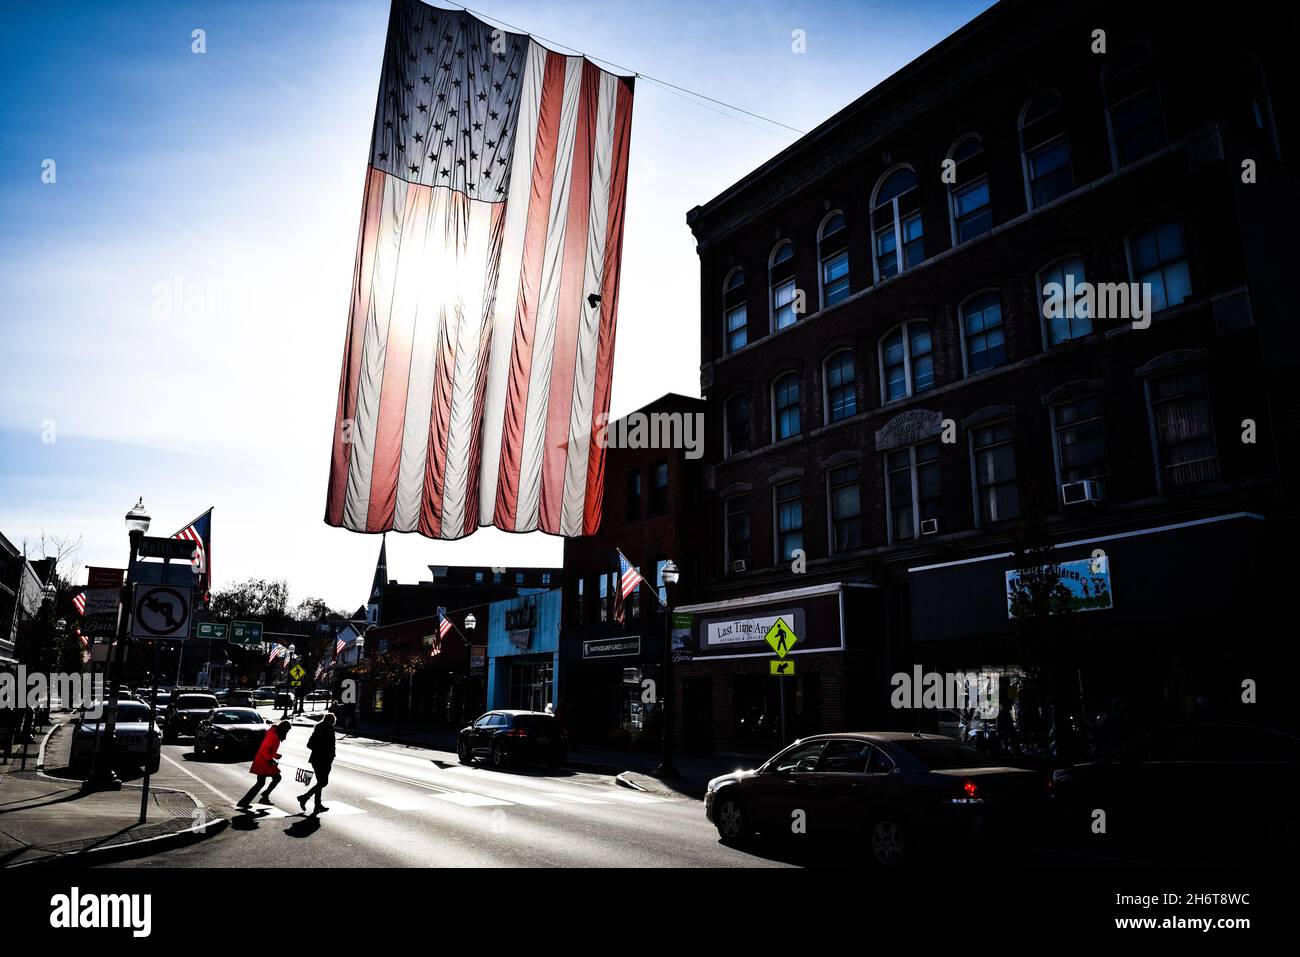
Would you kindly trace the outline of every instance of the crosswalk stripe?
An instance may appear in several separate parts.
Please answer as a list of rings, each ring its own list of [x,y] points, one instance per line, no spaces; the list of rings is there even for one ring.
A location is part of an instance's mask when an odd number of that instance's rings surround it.
[[[382,797],[370,796],[367,800],[384,805],[398,811],[428,811],[436,809],[438,806],[432,798],[422,797],[387,796]]]
[[[482,795],[463,792],[447,792],[434,795],[437,799],[450,801],[457,804],[468,807],[491,806],[489,805],[502,806],[511,805],[510,801],[492,798]]]

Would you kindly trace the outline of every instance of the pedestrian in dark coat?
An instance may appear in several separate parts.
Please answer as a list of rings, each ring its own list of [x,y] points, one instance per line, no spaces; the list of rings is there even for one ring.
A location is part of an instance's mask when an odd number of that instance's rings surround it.
[[[305,813],[307,800],[314,796],[315,800],[313,814],[318,814],[329,810],[322,803],[323,790],[328,785],[329,777],[335,757],[335,716],[331,713],[325,713],[311,734],[307,746],[310,752],[309,762],[316,777],[316,785],[296,798]]]
[[[278,760],[281,756],[278,749],[280,744],[287,736],[292,725],[286,719],[271,727],[267,732],[250,767],[250,773],[257,776],[256,784],[236,803],[237,807],[247,808],[269,778],[270,782],[258,803],[271,805],[270,794],[280,782],[281,776]]]

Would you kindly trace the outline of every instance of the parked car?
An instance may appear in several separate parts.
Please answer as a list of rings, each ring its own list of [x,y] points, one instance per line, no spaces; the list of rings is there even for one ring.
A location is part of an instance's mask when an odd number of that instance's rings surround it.
[[[192,735],[207,713],[218,706],[217,698],[209,693],[198,693],[186,691],[177,695],[170,703],[165,721],[165,732],[168,742],[174,742],[184,735]]]
[[[562,763],[567,754],[567,734],[553,715],[542,712],[512,710],[487,712],[458,734],[457,751],[461,764],[471,764],[476,757],[488,757],[493,766],[499,768],[511,763],[533,761],[555,767]]]
[[[327,690],[323,689],[319,689],[308,693],[306,696],[306,700],[311,701],[318,701],[327,700],[331,697],[331,693]]]
[[[253,708],[235,707],[219,707],[208,713],[198,724],[195,730],[194,754],[201,756],[214,753],[232,756],[255,752],[265,736],[270,721]]]
[[[274,696],[273,707],[280,708],[290,708],[294,706],[294,699],[292,695],[286,691],[280,690]]]
[[[757,835],[768,837],[790,834],[796,811],[802,811],[806,835],[831,841],[855,840],[873,863],[896,867],[939,847],[1000,832],[1007,833],[1012,820],[1045,804],[1045,778],[1028,770],[993,765],[983,754],[944,735],[900,732],[845,732],[812,736],[795,742],[754,770],[737,771],[714,778],[706,785],[705,812],[725,843],[740,843]]]
[[[274,699],[281,689],[274,686],[260,686],[254,690],[253,695],[258,699]]]
[[[161,734],[156,728],[150,735],[150,711],[146,705],[134,700],[118,700],[117,704],[114,733],[114,764],[119,767],[149,767],[152,774],[160,768]],[[73,736],[69,764],[70,769],[75,776],[86,776],[91,770],[97,735],[100,731],[100,722],[105,720],[106,704],[101,702],[84,706],[73,720]]]
[[[1300,850],[1300,816],[1294,798],[1300,783],[1300,738],[1281,732],[1245,726],[1195,723],[1156,730],[1124,745],[1100,759],[1055,771],[1052,780],[1053,820],[1056,836],[1068,846],[1104,850],[1106,854],[1165,862],[1223,864],[1277,856],[1293,858]],[[1096,828],[1098,808],[1104,811],[1104,832]]]
[[[256,700],[252,692],[240,690],[231,690],[226,695],[222,704],[228,707],[245,708],[256,708]]]

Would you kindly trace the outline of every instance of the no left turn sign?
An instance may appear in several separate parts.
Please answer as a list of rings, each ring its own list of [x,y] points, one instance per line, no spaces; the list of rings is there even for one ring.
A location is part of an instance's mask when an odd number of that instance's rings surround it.
[[[132,636],[136,638],[164,640],[185,640],[189,634],[192,587],[136,584],[134,591],[132,625]]]

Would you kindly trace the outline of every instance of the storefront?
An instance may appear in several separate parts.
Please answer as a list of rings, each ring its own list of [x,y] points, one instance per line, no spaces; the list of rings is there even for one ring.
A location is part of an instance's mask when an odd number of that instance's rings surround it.
[[[687,753],[734,752],[768,754],[797,737],[820,732],[849,729],[864,718],[850,691],[863,683],[866,673],[881,666],[886,648],[881,589],[866,584],[835,582],[749,597],[686,605],[675,611],[690,616],[689,626],[674,630],[680,637],[675,666],[678,742]],[[765,638],[779,618],[796,636],[785,656],[779,656]],[[787,676],[773,674],[773,662],[787,661]]]
[[[541,710],[558,705],[559,672],[559,636],[562,606],[562,590],[555,589],[490,604],[488,612],[489,622],[487,645],[487,709]]]
[[[570,628],[564,635],[562,656],[566,678],[566,690],[562,700],[562,717],[574,740],[616,746],[636,744],[639,738],[656,730],[655,704],[647,690],[650,683],[658,680],[663,641],[662,633],[655,634],[655,618],[645,623],[629,621],[632,628],[642,625],[647,633],[631,631],[614,622],[582,628]]]

